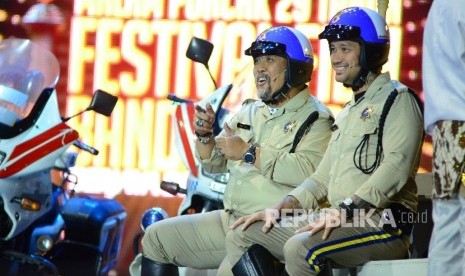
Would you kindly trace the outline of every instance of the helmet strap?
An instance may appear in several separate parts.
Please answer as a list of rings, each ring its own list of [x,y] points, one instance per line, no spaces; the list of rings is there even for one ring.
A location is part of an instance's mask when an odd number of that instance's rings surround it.
[[[275,105],[284,99],[287,98],[287,94],[289,93],[291,86],[286,82],[285,82],[280,89],[279,89],[274,93],[273,94],[271,99],[266,101],[262,101],[267,105]]]
[[[353,91],[357,91],[367,83],[367,78],[369,71],[362,67],[359,74],[355,80],[353,81],[351,85],[345,84],[343,85],[346,87],[351,87]]]
[[[367,71],[367,62],[365,45],[364,41],[360,38],[356,38],[352,40],[360,44],[360,52],[359,63],[361,67],[361,69],[358,75],[351,85],[344,84],[345,87],[351,87],[353,91],[357,91],[367,83],[367,78],[369,71],[368,69]]]

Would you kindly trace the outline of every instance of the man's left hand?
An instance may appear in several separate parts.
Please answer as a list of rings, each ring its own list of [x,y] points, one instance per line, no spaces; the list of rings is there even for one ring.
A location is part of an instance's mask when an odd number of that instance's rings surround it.
[[[341,226],[341,214],[340,210],[336,209],[332,209],[328,208],[329,209],[322,209],[320,213],[320,217],[306,226],[299,229],[295,232],[296,234],[304,232],[309,231],[309,235],[311,236],[320,231],[324,229],[324,232],[322,238],[324,241],[328,238],[332,230]]]
[[[241,160],[244,153],[249,149],[250,145],[245,142],[240,136],[236,135],[232,129],[231,129],[227,123],[224,123],[224,129],[227,135],[221,136],[216,138],[216,148],[223,154],[226,159],[233,160]]]

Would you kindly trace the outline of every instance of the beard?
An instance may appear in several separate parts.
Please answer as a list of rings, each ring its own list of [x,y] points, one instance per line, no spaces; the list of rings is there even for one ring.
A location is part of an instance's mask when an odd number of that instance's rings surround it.
[[[259,98],[263,101],[268,101],[272,99],[272,94],[271,87],[268,86],[268,87],[264,89],[258,90],[258,94]]]
[[[272,99],[272,91],[270,77],[266,75],[260,75],[256,78],[258,79],[258,77],[267,79],[265,81],[266,84],[265,87],[258,89],[257,90],[258,97],[263,101],[268,101]]]

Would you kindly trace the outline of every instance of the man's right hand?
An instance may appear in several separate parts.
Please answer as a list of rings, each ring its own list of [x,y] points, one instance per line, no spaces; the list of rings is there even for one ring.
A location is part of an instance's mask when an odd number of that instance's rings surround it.
[[[205,109],[198,105],[195,105],[195,110],[193,126],[195,131],[198,135],[203,137],[213,133],[213,125],[215,121],[215,113],[210,103],[207,103]]]
[[[244,216],[240,218],[228,228],[232,230],[236,228],[243,223],[242,230],[245,231],[249,225],[258,221],[266,221],[262,229],[263,233],[268,233],[274,225],[278,223],[277,221],[281,216],[280,212],[285,209],[290,210],[302,210],[302,206],[296,198],[292,196],[288,195],[285,199],[272,207],[262,211],[254,213],[250,215]]]
[[[240,230],[244,231],[253,223],[260,221],[266,221],[262,229],[263,233],[268,233],[272,229],[274,225],[278,223],[277,221],[279,218],[279,209],[271,208],[265,210],[254,213],[250,215],[244,216],[240,218],[228,228],[232,230],[236,228],[240,225],[243,224]]]

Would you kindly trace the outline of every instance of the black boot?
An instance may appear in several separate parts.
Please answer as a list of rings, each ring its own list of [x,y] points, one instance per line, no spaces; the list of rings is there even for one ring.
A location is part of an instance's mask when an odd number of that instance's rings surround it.
[[[141,276],[179,276],[179,274],[178,267],[174,265],[170,264],[159,263],[152,260],[144,256],[142,257],[141,266]]]
[[[321,268],[320,273],[317,275],[322,276],[333,276],[332,264],[330,260],[329,259],[325,259],[327,260],[324,260],[324,264],[320,266]]]
[[[262,245],[254,244],[245,252],[237,263],[233,266],[232,271],[234,275],[239,276],[278,276],[278,271],[275,265],[281,265],[275,257],[266,249]]]

